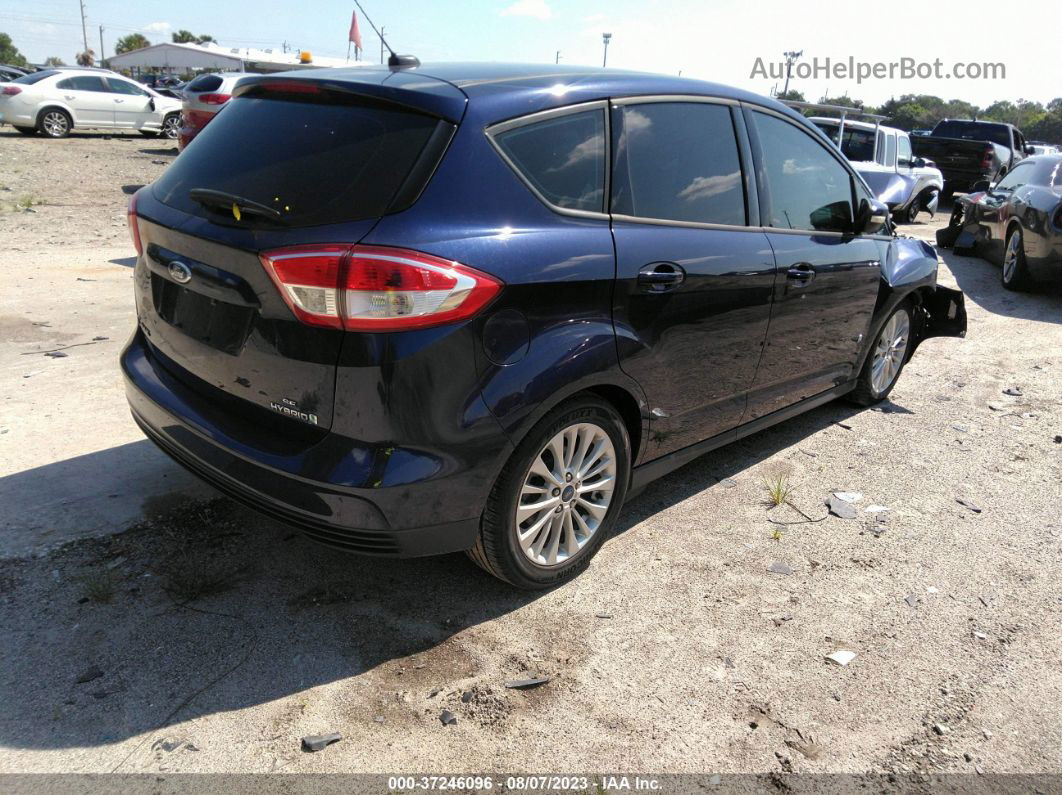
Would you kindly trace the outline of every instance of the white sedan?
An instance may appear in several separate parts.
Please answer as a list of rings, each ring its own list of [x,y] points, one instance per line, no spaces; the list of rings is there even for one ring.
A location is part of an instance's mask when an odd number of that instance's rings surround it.
[[[163,135],[175,140],[180,124],[181,101],[163,95],[109,70],[88,68],[56,68],[34,72],[0,86],[0,123],[13,125],[19,132],[29,135],[39,133],[52,138],[65,138],[72,129],[105,129],[136,130],[147,136]]]

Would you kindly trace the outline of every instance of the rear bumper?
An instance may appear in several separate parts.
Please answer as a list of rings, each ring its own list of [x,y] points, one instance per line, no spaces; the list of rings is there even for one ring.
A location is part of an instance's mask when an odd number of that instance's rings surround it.
[[[209,426],[209,407],[202,405],[200,398],[175,379],[156,358],[138,330],[122,354],[121,363],[132,415],[147,437],[175,461],[223,493],[276,520],[297,527],[314,540],[342,550],[363,554],[398,557],[413,557],[467,550],[474,545],[479,526],[479,507],[465,506],[476,515],[448,517],[444,508],[434,514],[437,524],[407,528],[390,516],[406,502],[428,501],[439,506],[438,483],[430,480],[402,484],[401,490],[357,488],[308,476],[308,470],[324,461],[333,462],[344,454],[341,441],[332,434],[309,449],[296,452],[255,452],[233,440],[227,440],[223,431]],[[462,473],[450,473],[448,488]],[[464,477],[480,479],[482,473],[468,472]],[[332,471],[341,472],[342,466],[332,466]]]

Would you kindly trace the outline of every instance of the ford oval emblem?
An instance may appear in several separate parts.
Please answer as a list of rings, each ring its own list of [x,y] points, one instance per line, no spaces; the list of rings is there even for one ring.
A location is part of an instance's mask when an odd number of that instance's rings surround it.
[[[168,266],[168,271],[171,278],[179,284],[186,284],[190,282],[192,278],[192,273],[190,268],[185,264],[179,261],[171,261]]]

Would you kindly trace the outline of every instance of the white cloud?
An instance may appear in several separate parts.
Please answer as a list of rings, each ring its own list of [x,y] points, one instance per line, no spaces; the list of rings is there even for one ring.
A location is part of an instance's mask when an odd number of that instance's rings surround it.
[[[144,27],[144,31],[148,33],[159,34],[168,34],[172,29],[171,23],[163,21],[153,22]]]
[[[531,17],[540,20],[547,20],[553,17],[553,13],[546,0],[517,0],[500,12],[504,16],[520,16]]]

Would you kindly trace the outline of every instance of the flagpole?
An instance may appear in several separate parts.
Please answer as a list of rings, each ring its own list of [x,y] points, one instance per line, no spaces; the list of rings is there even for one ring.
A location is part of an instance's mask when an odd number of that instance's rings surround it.
[[[350,43],[348,40],[348,46],[346,60],[349,64],[350,52]]]

